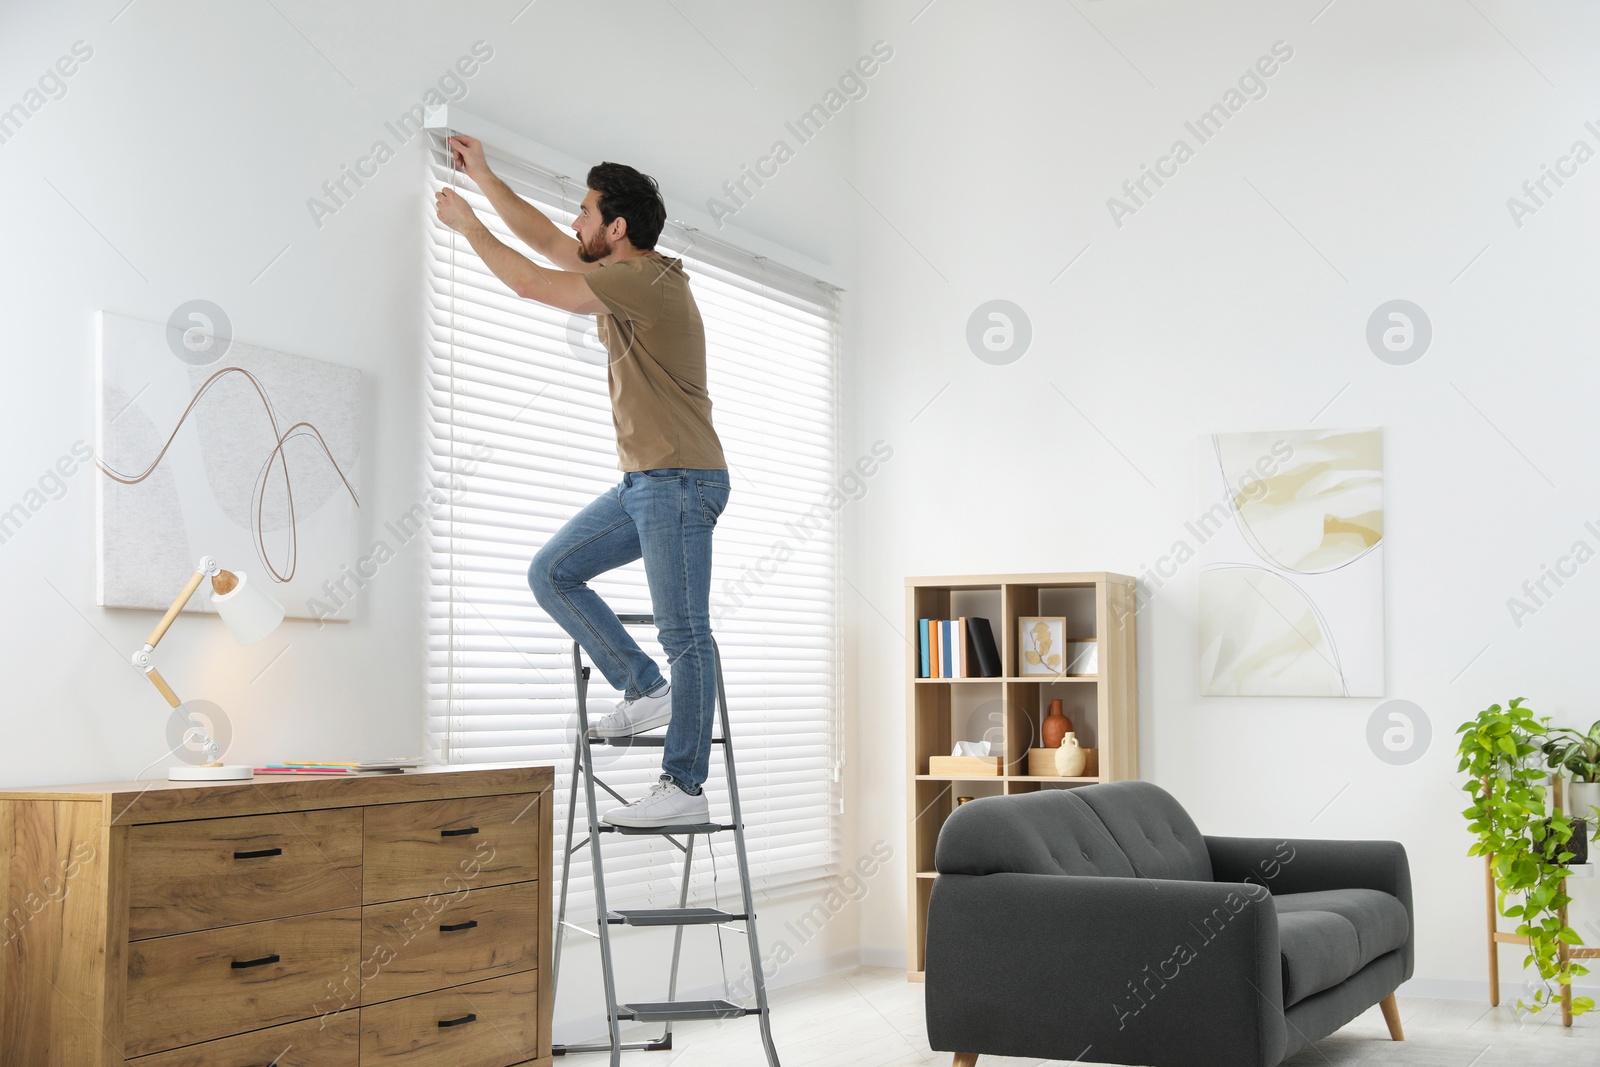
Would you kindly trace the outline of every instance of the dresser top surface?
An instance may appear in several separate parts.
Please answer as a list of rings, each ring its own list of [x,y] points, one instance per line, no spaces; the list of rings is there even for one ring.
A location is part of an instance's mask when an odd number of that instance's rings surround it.
[[[323,808],[439,800],[543,790],[553,787],[554,771],[551,765],[515,764],[432,766],[400,772],[367,772],[344,775],[258,775],[249,780],[214,782],[180,782],[153,780],[47,786],[0,790],[0,801],[86,802],[106,805],[110,822],[133,824]]]

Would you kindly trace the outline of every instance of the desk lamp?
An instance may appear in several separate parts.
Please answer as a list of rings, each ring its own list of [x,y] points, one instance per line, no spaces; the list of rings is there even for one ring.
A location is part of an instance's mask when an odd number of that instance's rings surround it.
[[[206,577],[211,577],[212,601],[236,641],[242,645],[253,644],[263,639],[276,629],[286,613],[281,604],[266,591],[250,583],[245,572],[229,572],[221,568],[213,556],[200,558],[195,572],[139,651],[132,655],[132,664],[148,677],[172,708],[183,712],[192,733],[201,739],[205,761],[203,765],[171,767],[167,779],[177,781],[249,780],[254,775],[249,765],[225,765],[219,762],[220,747],[187,709],[154,665],[152,653],[162,637]]]

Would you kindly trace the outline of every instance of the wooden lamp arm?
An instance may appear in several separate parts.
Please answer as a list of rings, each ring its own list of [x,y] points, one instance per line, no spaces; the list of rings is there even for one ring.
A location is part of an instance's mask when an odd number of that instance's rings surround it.
[[[143,648],[133,654],[132,661],[134,666],[145,674],[172,707],[179,708],[181,700],[153,664],[151,653],[207,576],[212,576],[213,592],[220,594],[230,592],[237,584],[237,576],[218,567],[214,558],[208,556],[202,558],[195,572],[147,639]]]
[[[157,669],[152,666],[145,672],[147,677],[161,693],[171,707],[175,708],[181,707],[181,701]]]
[[[197,569],[145,642],[146,646],[152,649],[156,646],[207,575],[204,570]]]

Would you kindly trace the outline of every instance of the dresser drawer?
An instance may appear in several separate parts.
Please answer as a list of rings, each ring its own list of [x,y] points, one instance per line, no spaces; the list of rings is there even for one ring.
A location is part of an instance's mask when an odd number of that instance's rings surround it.
[[[350,909],[133,942],[129,945],[124,1021],[124,1055],[135,1056],[311,1017],[326,1003],[336,980],[360,970],[360,909]]]
[[[529,882],[401,902],[366,906],[362,914],[362,956],[368,973],[378,972],[363,985],[361,1001],[365,1004],[441,989],[537,967],[540,930],[537,883]]]
[[[359,1013],[354,1010],[333,1015],[324,1020],[315,1019],[194,1045],[129,1061],[128,1067],[284,1067],[358,1067],[360,1042]]]
[[[509,1067],[538,1057],[538,974],[531,971],[360,1009],[361,1065],[390,1064],[399,1067]]]
[[[434,895],[534,879],[539,874],[540,815],[538,795],[522,794],[375,806],[364,809],[364,838],[363,899],[367,904]]]
[[[129,833],[130,902],[129,937],[133,940],[354,906],[360,903],[361,867],[361,812],[355,809],[281,813],[136,826]]]

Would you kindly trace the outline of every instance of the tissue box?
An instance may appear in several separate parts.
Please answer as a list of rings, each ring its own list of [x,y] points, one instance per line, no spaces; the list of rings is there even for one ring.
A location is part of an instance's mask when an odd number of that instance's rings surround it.
[[[1002,774],[1003,756],[932,756],[929,760],[929,774],[943,776],[979,777],[984,776],[998,776]]]

